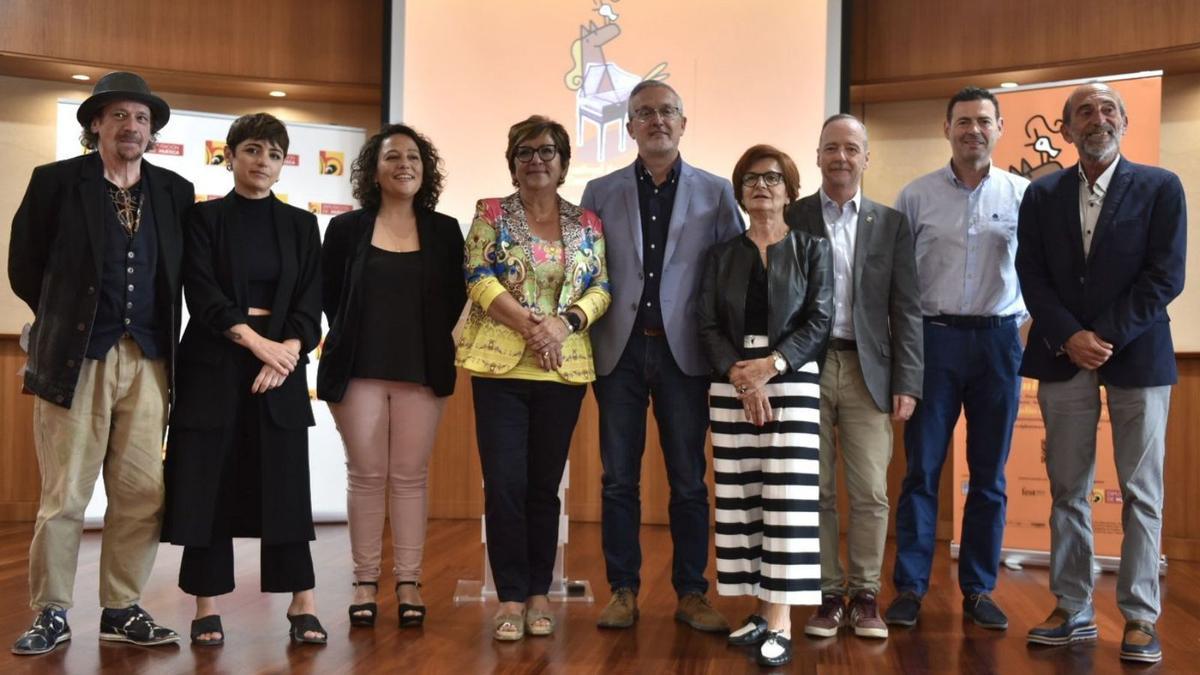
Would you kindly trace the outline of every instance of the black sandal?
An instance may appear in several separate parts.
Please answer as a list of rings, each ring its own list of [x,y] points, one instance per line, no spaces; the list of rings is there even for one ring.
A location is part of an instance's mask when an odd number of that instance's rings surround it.
[[[427,609],[425,605],[418,605],[403,603],[398,605],[398,613],[399,625],[401,628],[412,627],[422,627],[425,618]],[[416,581],[397,581],[396,588],[397,595],[400,586],[407,585],[413,585],[418,589],[422,588],[420,582]]]
[[[327,633],[315,615],[309,614],[301,614],[299,615],[286,615],[290,625],[289,635],[292,641],[296,643],[319,644],[327,644]],[[317,638],[310,638],[305,636],[305,632],[315,632],[321,635]]]
[[[378,607],[376,602],[370,602],[359,604],[351,604],[348,609],[350,622],[351,626],[358,627],[372,627],[375,625]],[[378,589],[378,581],[356,581],[351,585],[355,587],[366,586],[372,586]],[[367,612],[361,615],[360,612]]]
[[[203,646],[219,646],[224,644],[224,633],[221,621],[220,616],[215,614],[196,619],[191,622],[190,637],[192,645]],[[220,633],[222,637],[214,639],[200,639],[199,636],[207,633]]]

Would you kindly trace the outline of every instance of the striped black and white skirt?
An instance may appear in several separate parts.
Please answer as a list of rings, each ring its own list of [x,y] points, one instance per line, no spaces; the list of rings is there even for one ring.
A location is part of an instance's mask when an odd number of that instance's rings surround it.
[[[750,595],[772,603],[795,605],[819,605],[821,601],[818,513],[820,386],[818,366],[814,360],[798,370],[771,379],[765,387],[774,420],[759,428],[750,423],[731,383],[714,381],[709,391],[715,479],[717,586],[720,595]],[[771,353],[765,336],[746,336],[744,358],[760,358]]]

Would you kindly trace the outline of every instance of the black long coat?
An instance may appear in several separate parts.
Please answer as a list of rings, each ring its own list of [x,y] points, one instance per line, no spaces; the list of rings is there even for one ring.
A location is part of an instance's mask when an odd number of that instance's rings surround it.
[[[239,387],[248,387],[238,365],[246,350],[223,335],[229,327],[247,321],[246,258],[254,253],[245,248],[243,233],[235,226],[233,193],[222,199],[196,204],[190,212],[185,234],[184,293],[190,317],[179,346],[176,404],[171,414],[165,467],[166,501],[162,540],[181,545],[207,546],[213,527],[222,469],[233,445],[231,429],[238,415]],[[280,387],[261,394],[262,512],[261,534],[264,543],[272,544],[313,540],[308,460],[307,427],[314,425],[306,374],[307,355],[320,339],[320,240],[316,217],[275,199],[272,209],[282,265],[265,337],[278,341],[291,338],[301,341],[301,361]],[[252,533],[235,532],[236,537]]]

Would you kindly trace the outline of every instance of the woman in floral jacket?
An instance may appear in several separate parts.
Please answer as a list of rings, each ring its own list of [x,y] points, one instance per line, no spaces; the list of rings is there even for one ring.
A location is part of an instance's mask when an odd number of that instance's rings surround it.
[[[457,364],[471,372],[477,436],[485,487],[485,514],[488,554],[501,607],[494,621],[494,638],[514,641],[526,635],[549,635],[555,629],[547,598],[555,558],[560,507],[558,489],[587,383],[595,379],[588,328],[604,313],[611,301],[605,265],[602,226],[596,215],[562,199],[556,192],[565,179],[572,145],[563,126],[544,117],[532,116],[509,129],[506,157],[517,192],[505,198],[480,200],[465,245],[465,266],[471,309],[458,347]]]

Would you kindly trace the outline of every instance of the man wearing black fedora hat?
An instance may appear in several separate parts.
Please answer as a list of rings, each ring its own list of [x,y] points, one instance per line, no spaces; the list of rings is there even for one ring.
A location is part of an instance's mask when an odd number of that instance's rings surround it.
[[[82,144],[93,153],[37,167],[13,221],[8,262],[11,287],[33,312],[23,384],[34,396],[35,446],[42,478],[41,499],[30,550],[30,604],[39,615],[12,647],[14,654],[43,654],[71,638],[65,612],[71,607],[83,516],[102,469],[107,497],[100,564],[101,640],[149,645],[179,642],[177,633],[158,624],[137,604],[157,552],[163,502],[162,443],[167,416],[172,367],[179,336],[183,214],[195,199],[192,184],[173,172],[153,166],[142,157],[171,114],[169,107],[136,73],[113,72],[100,79],[89,98],[78,108]]]

